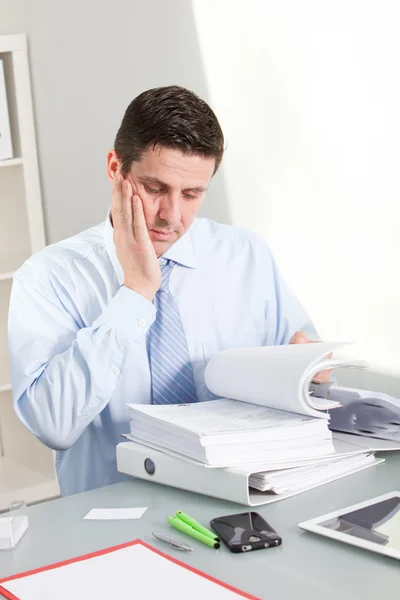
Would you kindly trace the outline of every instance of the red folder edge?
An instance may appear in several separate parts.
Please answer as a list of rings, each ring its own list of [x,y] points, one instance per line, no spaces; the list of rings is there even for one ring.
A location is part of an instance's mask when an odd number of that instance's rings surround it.
[[[134,545],[139,544],[154,552],[170,561],[227,589],[238,594],[240,596],[249,600],[261,600],[253,595],[248,594],[213,577],[168,555],[149,545],[141,540],[134,540],[134,541],[107,548],[84,555],[49,565],[29,571],[0,579],[0,591],[2,595],[9,600],[20,600],[15,595],[3,588],[1,584],[33,574],[67,565],[71,563],[77,562],[116,551]]]

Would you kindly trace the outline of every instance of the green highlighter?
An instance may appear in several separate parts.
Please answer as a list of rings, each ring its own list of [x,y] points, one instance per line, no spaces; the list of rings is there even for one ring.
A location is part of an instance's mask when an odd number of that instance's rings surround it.
[[[201,533],[213,539],[217,542],[220,542],[220,538],[215,535],[214,533],[203,526],[194,519],[187,514],[180,510],[175,512],[175,516]]]
[[[213,548],[218,549],[220,546],[220,540],[212,532],[208,530],[188,515],[182,511],[177,511],[175,515],[167,519],[168,523],[175,528],[184,533]]]

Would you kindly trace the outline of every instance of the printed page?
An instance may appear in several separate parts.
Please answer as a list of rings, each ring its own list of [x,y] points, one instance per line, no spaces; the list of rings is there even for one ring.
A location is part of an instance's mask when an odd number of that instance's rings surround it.
[[[253,441],[258,439],[257,432],[262,432],[261,440],[272,439],[291,439],[326,431],[324,424],[309,417],[263,406],[226,399],[208,402],[179,405],[146,405],[128,404],[133,421],[131,434],[137,433],[139,429],[139,423],[145,425],[147,430],[149,425],[160,434],[164,428],[173,434],[175,430],[181,430],[189,436],[192,432],[196,438],[200,437],[213,436],[213,443],[227,439],[224,435],[236,433],[235,441]]]
[[[321,418],[327,418],[326,409],[338,406],[336,402],[328,403],[309,397],[308,393],[309,383],[316,372],[331,365],[338,366],[349,361],[325,360],[326,356],[344,344],[331,342],[314,343],[225,350],[216,354],[207,365],[205,373],[205,381],[207,386],[215,395],[278,409]]]

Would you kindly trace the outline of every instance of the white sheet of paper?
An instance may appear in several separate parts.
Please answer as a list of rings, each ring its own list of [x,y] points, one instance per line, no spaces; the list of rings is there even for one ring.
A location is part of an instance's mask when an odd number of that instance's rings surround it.
[[[43,571],[1,584],[19,600],[66,600],[87,600],[92,597],[98,600],[110,600],[110,598],[160,598],[166,600],[202,600],[209,598],[215,600],[238,600],[242,595],[173,562],[140,544],[137,544],[56,568]]]
[[[142,517],[148,507],[138,507],[136,508],[109,508],[104,509],[98,508],[90,510],[84,517],[84,519],[89,520],[115,520],[134,519],[138,519]]]

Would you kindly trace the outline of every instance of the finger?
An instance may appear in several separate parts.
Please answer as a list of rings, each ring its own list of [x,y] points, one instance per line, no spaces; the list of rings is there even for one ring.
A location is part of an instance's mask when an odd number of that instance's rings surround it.
[[[116,203],[115,216],[113,219],[114,231],[123,234],[125,241],[130,241],[134,240],[133,229],[133,220],[132,197],[132,189],[129,181],[121,178],[120,191],[116,191],[117,200]]]
[[[331,373],[332,373],[332,369],[326,369],[319,372],[313,377],[312,381],[318,383],[325,383],[330,381]]]
[[[112,198],[111,211],[113,222],[114,228],[121,227],[122,221],[123,206],[122,195],[122,191],[123,179],[118,170],[114,177],[112,184]]]
[[[289,340],[289,344],[300,344],[309,343],[310,341],[306,334],[305,333],[301,331],[297,331]]]
[[[146,221],[145,219],[142,201],[138,195],[132,195],[133,217],[133,230],[135,239],[138,244],[145,244],[149,242],[150,238],[148,233]]]
[[[126,227],[127,233],[129,233],[132,238],[133,236],[133,217],[132,198],[133,192],[131,184],[126,178],[122,183],[122,208],[124,223]]]

